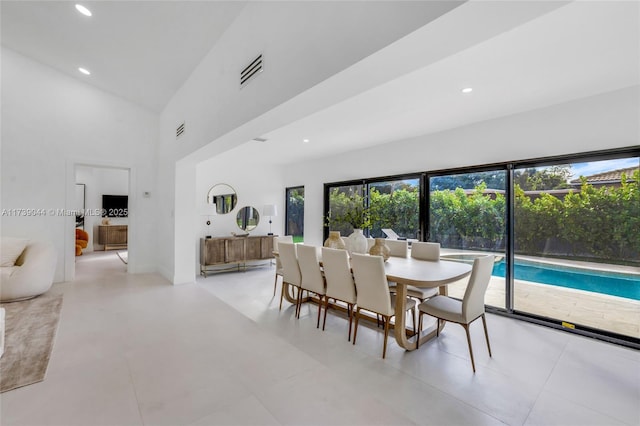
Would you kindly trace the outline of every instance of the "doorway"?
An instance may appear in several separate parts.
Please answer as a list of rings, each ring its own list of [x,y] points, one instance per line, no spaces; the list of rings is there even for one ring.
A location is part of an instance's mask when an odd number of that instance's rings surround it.
[[[73,221],[75,229],[71,234],[76,235],[76,241],[72,243],[74,256],[69,256],[65,270],[65,281],[76,279],[76,266],[80,264],[83,269],[94,269],[108,273],[104,268],[125,273],[129,271],[130,211],[131,168],[98,165],[78,164],[73,165],[73,185],[75,189],[72,203],[75,216],[69,222]],[[78,242],[78,238],[87,240]]]

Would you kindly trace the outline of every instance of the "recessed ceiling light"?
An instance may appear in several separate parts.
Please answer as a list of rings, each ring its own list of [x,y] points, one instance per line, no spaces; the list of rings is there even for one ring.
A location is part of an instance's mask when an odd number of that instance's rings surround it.
[[[304,144],[305,143],[307,143],[311,140],[307,139],[303,139]]]
[[[471,93],[473,90],[473,88],[469,87],[462,89],[461,92],[467,94],[467,93]]]
[[[89,17],[92,16],[92,12],[87,8],[86,7],[79,4],[76,4],[75,7],[78,11],[84,15]]]
[[[86,69],[82,67],[80,67],[79,66],[78,71],[86,75],[90,75],[92,73]]]

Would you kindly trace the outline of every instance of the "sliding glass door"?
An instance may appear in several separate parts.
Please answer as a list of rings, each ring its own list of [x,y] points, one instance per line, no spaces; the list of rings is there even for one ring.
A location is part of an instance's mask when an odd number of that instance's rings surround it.
[[[515,208],[514,213],[515,256],[514,271],[514,310],[561,320],[564,327],[582,326],[640,338],[640,199],[638,193],[639,157],[523,167],[514,169]]]
[[[506,247],[506,201],[505,194],[507,178],[507,170],[492,170],[487,171],[441,175],[429,177],[429,241],[441,243],[442,258],[471,263],[475,257],[487,254],[494,254],[496,261],[493,274],[485,300],[487,305],[505,308],[506,292],[505,269]],[[449,286],[449,295],[462,298],[466,285],[466,280]]]

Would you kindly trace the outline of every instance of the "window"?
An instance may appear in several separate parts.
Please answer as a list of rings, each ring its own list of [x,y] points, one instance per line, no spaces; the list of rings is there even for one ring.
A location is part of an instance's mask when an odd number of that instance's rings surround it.
[[[303,242],[304,238],[304,186],[286,188],[286,214],[285,235],[292,235],[294,242]]]
[[[470,263],[476,256],[491,252],[496,259],[485,302],[491,311],[588,335],[640,348],[640,231],[640,151],[637,146],[621,149],[418,174],[367,179],[325,185],[325,239],[329,230],[339,230],[343,236],[349,235],[356,224],[365,224],[369,236],[384,237],[383,229],[389,229],[403,238],[440,242],[442,258]],[[448,286],[449,296],[463,298],[466,281]]]
[[[411,239],[420,239],[420,223],[419,219],[420,205],[420,178],[384,181],[368,184],[369,205],[371,213],[370,236],[377,238],[385,238],[386,236],[382,229],[390,229],[402,238]]]
[[[383,229],[388,229],[403,239],[421,239],[422,231],[420,216],[421,175],[413,174],[381,179],[372,179],[338,183],[325,185],[326,208],[325,215],[326,221],[325,225],[326,237],[329,231],[340,231],[341,236],[349,236],[355,228],[364,229],[366,234],[372,237],[382,238],[386,236]]]
[[[491,281],[484,300],[487,305],[505,308],[505,272],[504,265],[506,261],[506,200],[505,195],[507,174],[505,169],[451,174],[429,177],[429,241],[441,243],[441,257],[453,260],[470,262],[479,255],[490,254],[495,255],[496,263]],[[449,295],[462,299],[466,286],[466,280],[449,286]]]
[[[640,256],[640,200],[638,195],[639,157],[520,167],[514,170],[515,215],[514,310],[561,320],[566,327],[578,325],[639,338],[640,313],[637,308],[640,297],[640,277],[637,273]]]

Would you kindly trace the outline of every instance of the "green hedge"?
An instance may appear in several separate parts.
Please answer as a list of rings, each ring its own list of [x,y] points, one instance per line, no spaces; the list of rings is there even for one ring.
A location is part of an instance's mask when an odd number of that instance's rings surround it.
[[[534,197],[526,194],[519,185],[515,184],[515,249],[517,254],[576,257],[597,261],[638,265],[640,261],[640,197],[638,187],[640,172],[636,171],[632,180],[623,175],[620,187],[607,186],[595,187],[583,180],[580,190],[572,190],[562,198],[543,192]],[[485,194],[486,184],[480,183],[469,195],[462,188],[431,191],[430,199],[430,240],[439,242],[446,248],[505,251],[505,239],[506,201],[503,194]],[[369,214],[371,236],[382,236],[381,228],[393,228],[399,235],[414,238],[418,238],[419,196],[417,188],[397,190],[387,195],[374,190],[370,194],[370,209],[364,212]],[[361,196],[347,195],[334,189],[330,195],[334,217],[344,215],[352,209],[361,213],[364,200]],[[353,227],[347,223],[331,221],[331,229],[342,231],[342,235],[350,235]]]

